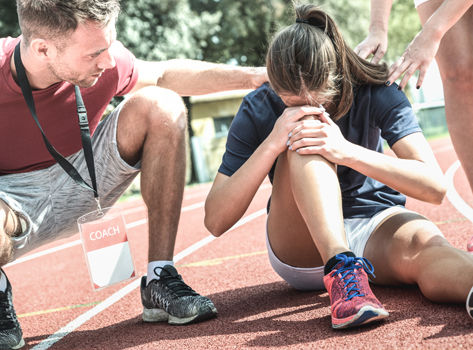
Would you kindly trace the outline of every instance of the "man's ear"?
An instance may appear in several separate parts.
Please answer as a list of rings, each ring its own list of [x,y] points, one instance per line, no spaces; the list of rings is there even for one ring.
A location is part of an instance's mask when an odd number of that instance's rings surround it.
[[[44,61],[48,61],[52,60],[56,57],[57,53],[57,49],[55,45],[53,45],[51,41],[46,40],[44,39],[36,38],[31,41],[30,45],[31,53],[38,59]]]

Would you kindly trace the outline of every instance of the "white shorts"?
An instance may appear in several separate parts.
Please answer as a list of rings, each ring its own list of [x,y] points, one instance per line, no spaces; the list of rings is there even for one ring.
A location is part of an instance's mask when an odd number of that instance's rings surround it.
[[[430,0],[414,0],[415,8],[416,8],[421,4]]]
[[[310,290],[321,290],[326,289],[323,282],[324,272],[324,266],[320,266],[311,268],[303,268],[291,266],[279,260],[272,250],[266,230],[266,241],[269,259],[272,266],[276,273],[290,285],[297,290],[309,291]],[[384,210],[369,218],[354,218],[344,219],[344,225],[349,249],[358,257],[363,257],[365,246],[373,231],[377,228],[380,223],[393,214],[403,212],[412,212],[401,206],[395,206]]]

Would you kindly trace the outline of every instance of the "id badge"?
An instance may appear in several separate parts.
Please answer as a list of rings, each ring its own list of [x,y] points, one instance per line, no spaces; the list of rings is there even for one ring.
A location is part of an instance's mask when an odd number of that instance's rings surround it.
[[[134,277],[135,277],[135,270],[132,256],[127,237],[125,222],[123,216],[119,213],[110,213],[109,208],[105,208],[102,210],[97,210],[84,215],[77,220],[90,277],[94,291]]]

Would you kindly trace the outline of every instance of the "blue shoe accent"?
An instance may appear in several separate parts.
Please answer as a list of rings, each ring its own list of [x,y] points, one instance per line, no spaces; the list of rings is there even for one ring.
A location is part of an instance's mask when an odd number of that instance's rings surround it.
[[[345,300],[349,300],[355,297],[359,296],[363,296],[366,294],[361,293],[358,285],[358,281],[354,270],[357,268],[363,268],[367,274],[372,276],[375,278],[373,265],[371,264],[369,260],[363,257],[350,257],[343,254],[337,254],[336,257],[343,265],[333,270],[335,274],[341,274],[341,278],[342,282],[344,282]]]

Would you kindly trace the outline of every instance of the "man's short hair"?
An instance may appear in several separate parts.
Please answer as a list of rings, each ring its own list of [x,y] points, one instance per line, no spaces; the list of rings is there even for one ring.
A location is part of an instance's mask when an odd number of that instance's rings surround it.
[[[51,39],[60,38],[75,31],[79,24],[89,21],[93,21],[105,26],[117,17],[120,10],[119,0],[16,0],[19,23],[24,39],[27,43],[34,38],[38,38]]]

